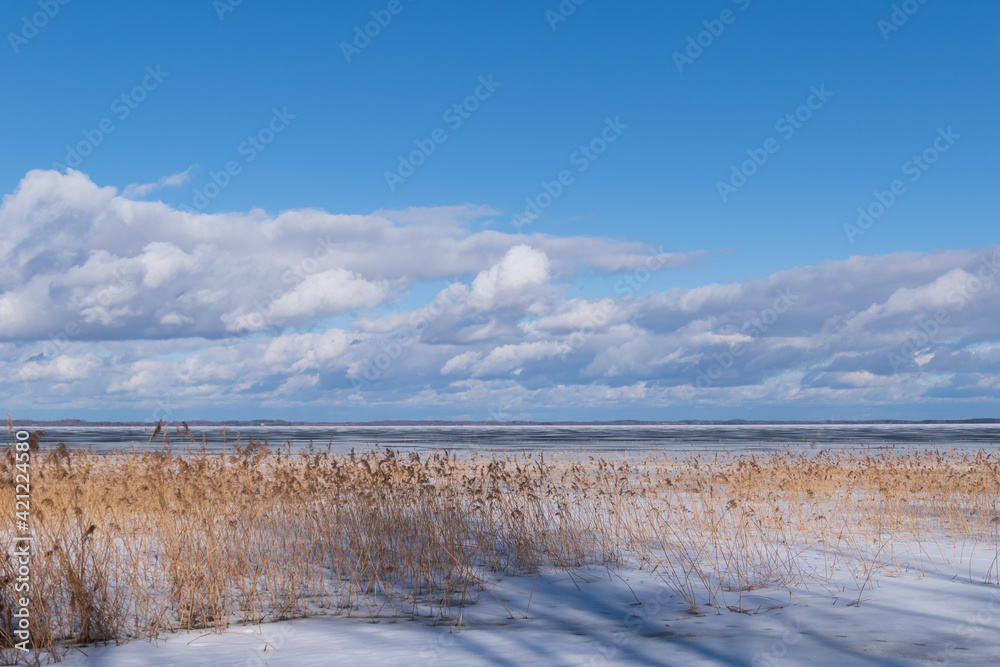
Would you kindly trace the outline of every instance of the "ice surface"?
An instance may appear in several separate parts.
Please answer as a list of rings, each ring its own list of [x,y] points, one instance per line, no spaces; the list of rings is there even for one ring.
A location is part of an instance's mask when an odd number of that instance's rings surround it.
[[[493,590],[500,602],[483,591],[478,602],[462,611],[461,628],[433,624],[426,618],[385,618],[374,624],[366,615],[318,617],[246,627],[233,626],[226,634],[178,633],[156,642],[136,641],[120,646],[88,647],[67,656],[66,665],[146,666],[293,665],[909,665],[1000,665],[1000,585],[982,583],[998,554],[981,548],[963,555],[959,544],[918,563],[899,559],[900,571],[875,568],[868,587],[845,567],[835,571],[831,581],[781,590],[727,591],[722,605],[704,607],[702,617],[694,614],[655,574],[635,567],[615,569],[592,567],[567,572],[550,570],[535,577],[504,577]],[[913,545],[898,545],[897,553],[920,553]]]

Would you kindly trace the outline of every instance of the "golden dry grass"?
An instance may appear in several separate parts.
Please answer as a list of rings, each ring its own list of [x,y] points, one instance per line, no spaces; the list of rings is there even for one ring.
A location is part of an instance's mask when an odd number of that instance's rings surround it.
[[[743,590],[825,583],[837,568],[849,567],[855,575],[859,599],[874,574],[899,570],[899,558],[930,566],[957,543],[997,549],[1000,460],[995,455],[930,452],[785,452],[764,456],[646,454],[615,459],[582,454],[452,455],[446,452],[401,456],[388,449],[338,456],[322,450],[297,453],[252,441],[226,454],[202,452],[172,453],[167,440],[155,451],[99,455],[60,448],[34,453],[32,464],[32,521],[34,536],[32,626],[34,646],[58,652],[71,645],[152,637],[179,629],[211,628],[328,613],[377,617],[424,616],[453,623],[459,609],[490,593],[498,576],[594,564],[637,563],[661,579],[695,611],[707,603],[738,609]],[[7,558],[0,565],[0,659],[18,660],[7,621],[15,604],[10,540],[14,527],[12,510],[0,514]],[[0,507],[14,508],[14,457],[0,454]],[[982,578],[997,580],[995,564]]]

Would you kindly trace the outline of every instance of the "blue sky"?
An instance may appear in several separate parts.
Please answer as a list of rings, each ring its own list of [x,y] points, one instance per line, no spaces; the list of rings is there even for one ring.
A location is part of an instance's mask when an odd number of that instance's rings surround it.
[[[282,4],[232,0],[147,3],[16,0],[0,9],[5,40],[0,69],[10,95],[4,107],[0,248],[4,253],[0,337],[8,370],[19,378],[3,401],[23,416],[149,419],[165,409],[192,417],[382,418],[824,418],[996,416],[1000,335],[990,317],[998,302],[989,274],[979,290],[967,284],[996,250],[998,114],[996,4],[925,2],[555,2],[451,3],[423,1]],[[399,333],[399,321],[428,307],[453,282],[466,291],[416,334]],[[768,330],[740,329],[788,287],[800,289],[796,302]],[[320,235],[336,246],[316,269],[282,279],[314,250]],[[358,383],[394,335],[408,345],[367,383]],[[532,219],[513,225],[530,201],[547,202],[545,185],[559,194]],[[920,333],[943,307],[948,320],[921,342]],[[867,229],[856,228],[859,207],[876,213]],[[412,174],[398,166],[424,145]],[[251,371],[246,359],[272,359],[273,365]],[[697,383],[717,363],[720,377]],[[261,324],[243,322],[256,307]]]

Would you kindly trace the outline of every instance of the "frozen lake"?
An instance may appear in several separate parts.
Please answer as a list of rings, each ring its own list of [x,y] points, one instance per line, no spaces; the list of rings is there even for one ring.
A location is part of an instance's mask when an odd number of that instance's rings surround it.
[[[645,450],[760,451],[815,445],[826,449],[849,447],[923,447],[991,449],[1000,444],[1000,424],[806,424],[768,425],[495,425],[384,426],[380,425],[258,426],[194,427],[190,430],[196,445],[170,427],[171,445],[176,451],[201,445],[203,435],[208,451],[220,451],[233,446],[238,434],[244,446],[251,437],[277,447],[290,443],[294,452],[310,446],[339,452],[381,446],[406,451],[448,450],[637,452]],[[48,435],[41,443],[46,447],[62,442],[73,448],[91,448],[99,452],[145,448],[154,427],[129,426],[111,427],[74,426],[70,427],[44,427]],[[162,433],[148,446],[158,447]]]

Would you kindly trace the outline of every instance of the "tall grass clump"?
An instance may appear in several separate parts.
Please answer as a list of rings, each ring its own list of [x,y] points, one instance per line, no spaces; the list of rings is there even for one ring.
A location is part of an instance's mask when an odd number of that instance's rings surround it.
[[[221,454],[197,448],[187,428],[180,436],[193,451],[180,452],[165,439],[156,450],[102,455],[59,447],[33,454],[31,520],[34,535],[31,602],[33,646],[55,660],[70,646],[155,637],[178,630],[208,629],[325,614],[378,618],[425,617],[441,623],[456,623],[459,609],[493,593],[496,582],[505,575],[530,575],[541,569],[636,563],[654,573],[698,614],[707,604],[739,610],[746,590],[824,583],[846,566],[855,578],[859,602],[875,576],[900,573],[902,560],[921,568],[955,556],[955,543],[997,549],[1000,461],[990,454],[911,451],[781,452],[766,456],[644,455],[612,458],[583,455],[399,453],[385,448],[337,456],[327,450],[292,451],[252,440]],[[0,659],[25,660],[13,646],[9,615],[14,608],[13,511],[0,514],[5,558],[0,558]],[[0,506],[14,508],[14,456],[0,454]],[[997,582],[996,564],[983,580]],[[805,551],[822,555],[806,561]]]

